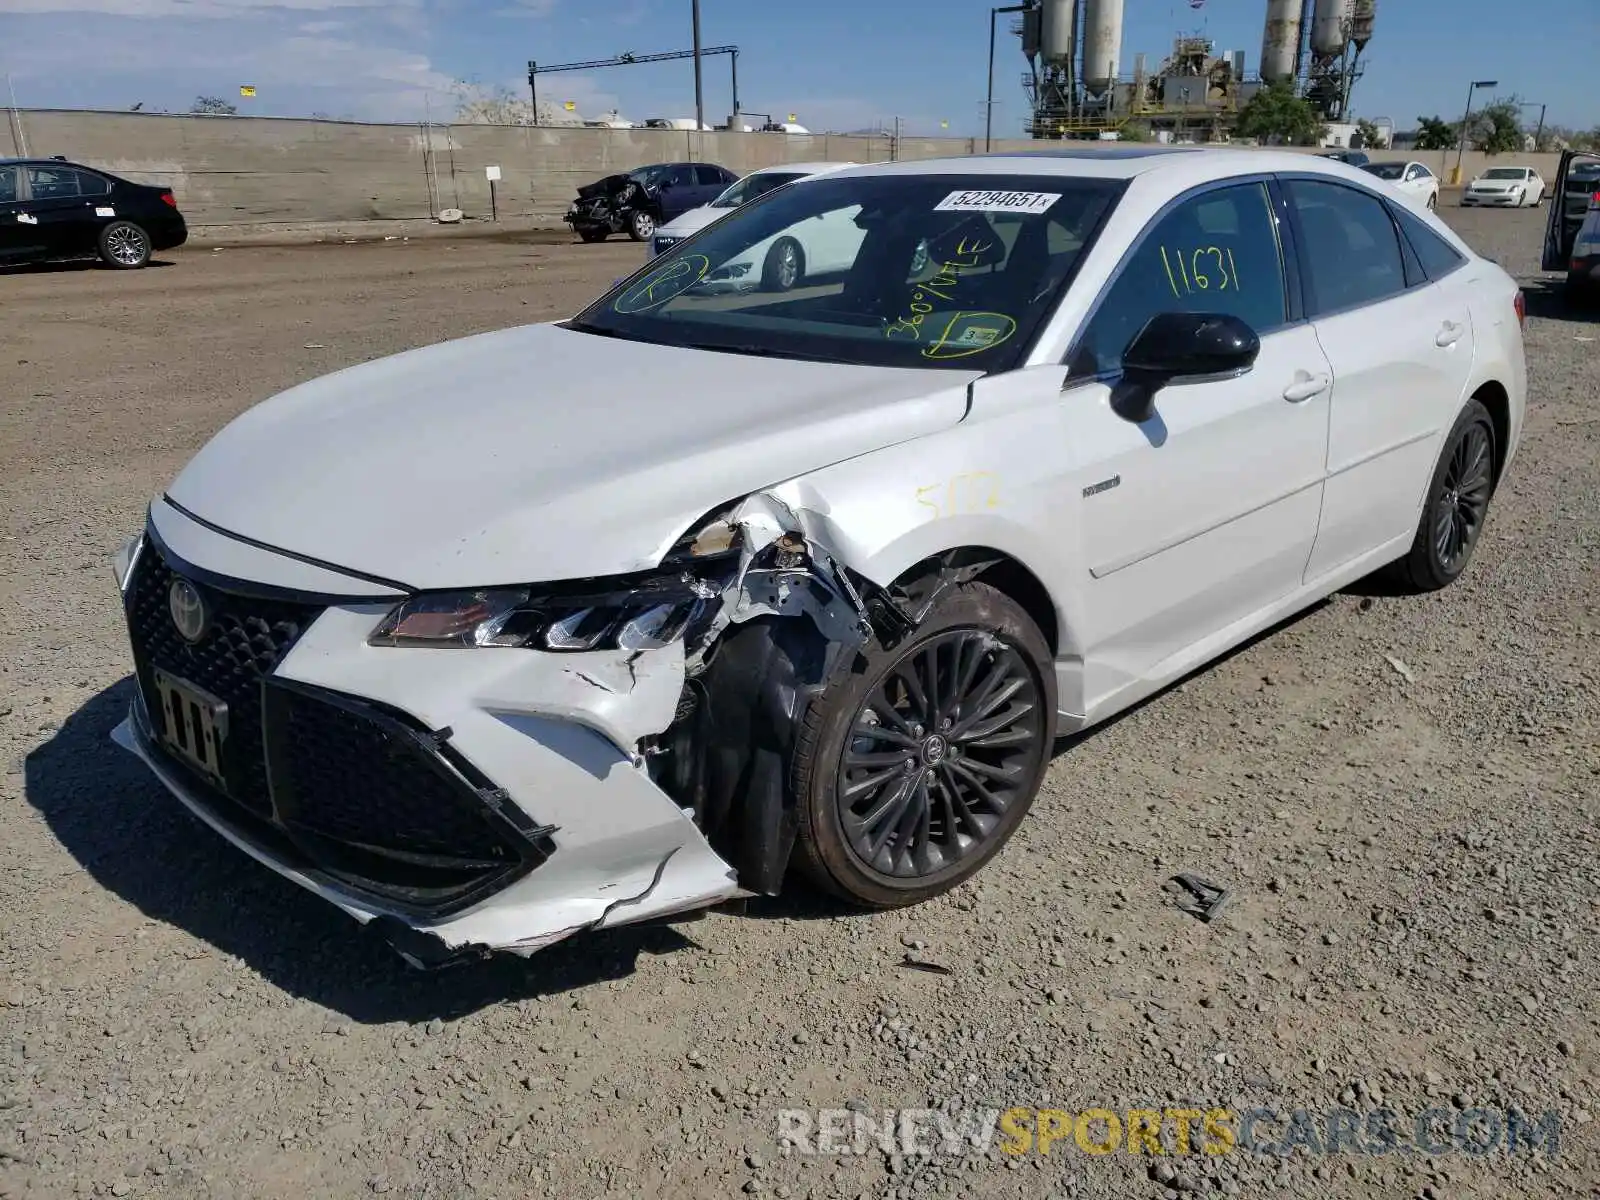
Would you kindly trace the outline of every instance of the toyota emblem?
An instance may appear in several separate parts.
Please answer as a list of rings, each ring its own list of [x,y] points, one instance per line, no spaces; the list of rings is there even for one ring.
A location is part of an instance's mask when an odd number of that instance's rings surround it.
[[[169,589],[169,610],[174,626],[181,637],[190,644],[198,643],[205,634],[209,621],[206,605],[200,591],[186,579],[174,578]]]

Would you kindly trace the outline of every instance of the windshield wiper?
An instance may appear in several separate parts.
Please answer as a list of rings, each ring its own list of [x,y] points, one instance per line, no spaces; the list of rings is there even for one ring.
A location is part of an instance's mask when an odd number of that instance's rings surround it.
[[[736,343],[731,344],[715,343],[686,343],[669,343],[683,348],[731,353],[749,356],[791,359],[813,359],[814,356],[752,344]]]

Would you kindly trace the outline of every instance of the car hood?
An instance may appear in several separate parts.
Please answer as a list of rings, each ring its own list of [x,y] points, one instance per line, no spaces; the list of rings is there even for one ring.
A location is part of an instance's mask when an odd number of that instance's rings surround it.
[[[684,238],[692,235],[721,217],[735,211],[735,207],[717,208],[706,205],[685,212],[666,224],[658,226],[657,235]]]
[[[621,573],[654,566],[695,520],[726,502],[823,466],[950,427],[965,416],[968,385],[980,372],[886,368],[755,357],[619,340],[546,324],[468,337],[360,365],[297,386],[243,413],[213,438],[174,480],[166,495],[179,505],[223,531],[353,571],[423,589],[550,581]]]

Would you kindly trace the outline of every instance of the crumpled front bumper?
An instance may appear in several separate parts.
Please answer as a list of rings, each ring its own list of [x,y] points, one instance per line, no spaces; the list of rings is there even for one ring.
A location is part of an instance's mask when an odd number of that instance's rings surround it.
[[[430,966],[494,950],[526,955],[578,932],[650,920],[699,909],[742,895],[734,869],[713,851],[692,818],[650,779],[642,759],[619,748],[671,724],[684,681],[682,646],[638,654],[547,654],[515,649],[459,651],[368,647],[365,638],[388,605],[356,604],[327,608],[272,673],[271,681],[358,699],[406,715],[447,741],[451,751],[536,824],[546,851],[537,864],[464,910],[435,918],[349,887],[313,859],[289,853],[270,825],[232,807],[159,744],[141,691],[112,738],[140,758],[185,806],[239,849],[363,923],[376,922],[387,938],[413,965]]]

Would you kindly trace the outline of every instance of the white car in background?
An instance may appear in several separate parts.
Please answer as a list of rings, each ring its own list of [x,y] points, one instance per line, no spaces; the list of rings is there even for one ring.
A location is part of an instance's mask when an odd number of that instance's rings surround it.
[[[788,291],[808,276],[821,276],[847,269],[853,262],[865,233],[847,217],[832,212],[804,226],[754,246],[734,260],[722,264],[710,280],[732,291],[758,287],[766,291]],[[792,182],[826,175],[857,164],[846,162],[789,163],[755,171],[736,182],[709,204],[693,209],[658,229],[650,244],[651,257],[660,254],[740,206]]]
[[[1494,167],[1487,170],[1469,183],[1464,191],[1460,202],[1462,206],[1479,206],[1538,207],[1546,189],[1545,182],[1534,169],[1526,167]]]
[[[1431,210],[1436,208],[1439,192],[1439,180],[1426,165],[1419,162],[1381,162],[1364,164],[1361,169],[1389,183],[1402,194]]]

